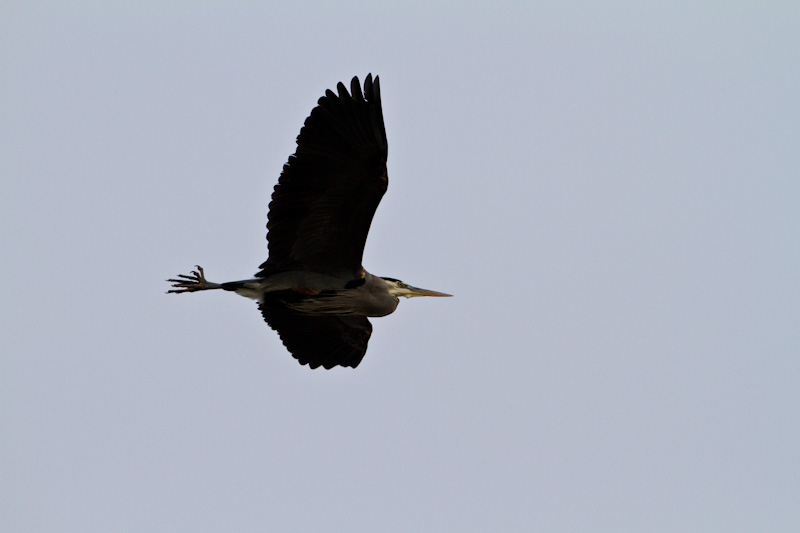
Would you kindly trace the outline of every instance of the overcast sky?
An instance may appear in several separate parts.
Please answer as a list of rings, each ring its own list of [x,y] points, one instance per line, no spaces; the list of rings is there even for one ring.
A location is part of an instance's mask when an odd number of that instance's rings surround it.
[[[12,532],[449,531],[681,532],[800,531],[800,8],[796,2],[687,2],[654,8],[654,3],[512,2],[301,3],[221,2],[58,3],[10,1],[0,9],[0,280],[0,530]],[[166,296],[166,279],[200,264],[213,282],[249,278],[266,257],[265,224],[270,194],[304,120],[326,88],[369,72],[380,75],[389,150],[390,186],[373,222],[363,263],[373,273],[456,295],[452,298],[403,300],[395,314],[376,320],[368,352],[358,369],[311,370],[296,363],[250,301],[224,292]]]

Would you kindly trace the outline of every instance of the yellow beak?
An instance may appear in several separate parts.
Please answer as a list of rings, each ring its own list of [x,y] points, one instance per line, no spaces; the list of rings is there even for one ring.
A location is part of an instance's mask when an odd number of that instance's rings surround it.
[[[427,296],[436,297],[450,297],[453,295],[440,292],[409,286],[408,288],[410,292],[408,293],[407,297]]]

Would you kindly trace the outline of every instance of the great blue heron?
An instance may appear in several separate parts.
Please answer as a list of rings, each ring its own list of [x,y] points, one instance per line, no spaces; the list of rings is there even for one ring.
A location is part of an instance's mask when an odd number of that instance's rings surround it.
[[[337,85],[338,95],[328,89],[306,120],[297,139],[297,149],[285,165],[272,195],[267,223],[269,256],[253,279],[221,283],[208,282],[200,265],[188,275],[178,275],[168,293],[182,293],[216,289],[228,290],[256,300],[265,320],[279,335],[284,345],[301,364],[329,369],[335,366],[357,367],[365,354],[372,327],[367,317],[386,316],[396,309],[400,297],[451,295],[413,287],[393,278],[385,278],[370,274],[361,265],[364,246],[374,213],[388,186],[386,161],[388,149],[381,105],[379,78],[370,75],[365,78],[363,93],[357,76],[352,79],[349,93],[342,82]]]

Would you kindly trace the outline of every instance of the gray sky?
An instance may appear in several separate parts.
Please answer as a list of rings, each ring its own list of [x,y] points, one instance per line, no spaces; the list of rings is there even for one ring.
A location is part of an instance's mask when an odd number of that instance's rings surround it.
[[[680,3],[667,7],[574,3],[408,3],[398,6],[361,2],[273,6],[269,2],[79,3],[9,2],[0,17],[1,272],[0,341],[0,531],[38,531],[798,531],[800,527],[800,356],[800,9],[795,2]],[[310,370],[295,363],[249,301],[224,292],[167,297],[165,280],[200,263],[215,282],[249,277],[266,257],[265,227],[268,198],[306,116],[327,87],[367,72],[380,75],[390,153],[390,188],[375,217],[363,262],[370,272],[457,295],[453,298],[403,300],[394,316],[376,320],[368,354],[358,369]]]

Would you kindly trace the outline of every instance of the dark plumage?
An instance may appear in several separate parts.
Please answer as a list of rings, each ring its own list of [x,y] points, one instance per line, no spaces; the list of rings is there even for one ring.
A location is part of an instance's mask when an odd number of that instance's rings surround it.
[[[350,94],[342,83],[337,84],[338,95],[328,89],[306,120],[297,139],[297,149],[287,162],[272,195],[268,220],[269,259],[261,265],[257,277],[266,277],[277,271],[310,270],[354,279],[361,276],[363,250],[374,213],[388,186],[387,163],[388,148],[381,106],[379,78],[368,75],[365,81],[363,96],[357,76],[352,79]]]
[[[388,147],[381,106],[379,78],[368,75],[362,89],[357,76],[352,79],[349,92],[341,82],[337,86],[338,94],[328,90],[306,120],[297,139],[297,149],[284,166],[269,207],[268,230],[269,256],[254,279],[216,284],[205,280],[202,268],[172,280],[175,293],[222,288],[258,300],[263,317],[298,361],[311,367],[357,366],[365,354],[372,327],[366,316],[383,316],[395,311],[399,296],[450,296],[445,294],[412,287],[392,278],[380,278],[365,271],[361,264],[364,247],[374,213],[388,186],[387,162]]]

